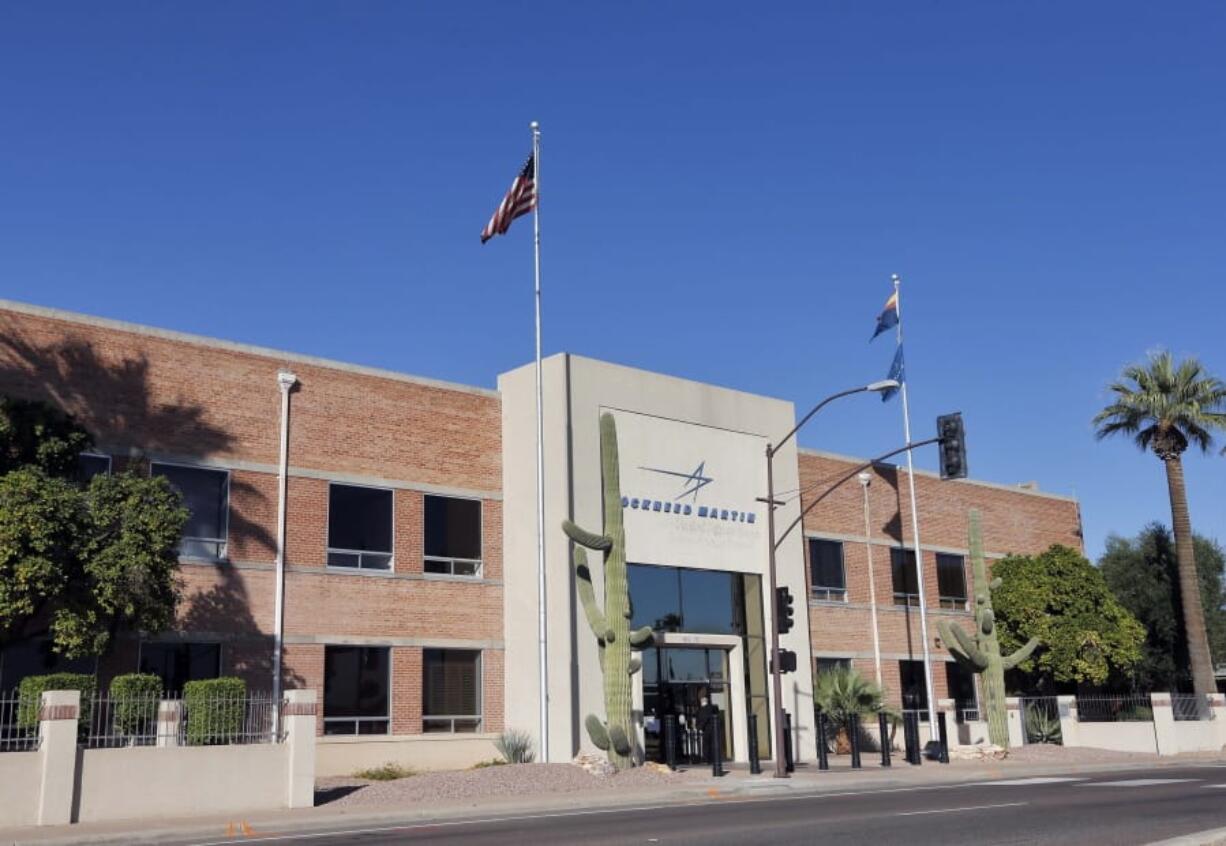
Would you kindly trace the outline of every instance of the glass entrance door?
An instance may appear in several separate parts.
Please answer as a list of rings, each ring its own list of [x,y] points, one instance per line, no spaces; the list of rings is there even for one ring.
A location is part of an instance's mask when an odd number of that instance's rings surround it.
[[[663,762],[667,759],[664,733],[665,717],[672,715],[676,721],[676,760],[681,763],[696,764],[709,762],[709,722],[716,707],[722,716],[722,752],[726,759],[733,757],[727,651],[722,649],[666,647],[643,651],[645,754],[648,759]]]

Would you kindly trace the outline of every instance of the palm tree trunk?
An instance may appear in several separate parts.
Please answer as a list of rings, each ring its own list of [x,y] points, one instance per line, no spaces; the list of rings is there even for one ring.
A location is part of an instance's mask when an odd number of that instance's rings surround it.
[[[1167,477],[1174,533],[1184,628],[1194,689],[1197,694],[1216,694],[1216,688],[1200,592],[1200,584],[1195,561],[1193,539],[1181,460],[1178,455],[1164,459]]]

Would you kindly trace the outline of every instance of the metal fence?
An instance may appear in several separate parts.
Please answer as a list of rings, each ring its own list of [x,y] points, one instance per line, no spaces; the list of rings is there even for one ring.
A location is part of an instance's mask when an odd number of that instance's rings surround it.
[[[1037,697],[1020,697],[1020,707],[1023,725],[1023,735],[1026,744],[1063,744],[1063,739],[1060,727],[1058,698],[1054,696],[1039,696]]]
[[[1078,722],[1153,722],[1153,712],[1149,694],[1135,694],[1091,695],[1077,695],[1076,699]]]
[[[1171,701],[1174,721],[1200,721],[1214,718],[1208,697],[1200,694],[1171,694]]]
[[[38,749],[40,740],[36,708],[32,715],[27,707],[25,714],[21,708],[21,700],[19,690],[0,692],[0,752],[15,751],[28,751]]]
[[[274,742],[275,702],[269,693],[228,694],[186,699],[180,694],[112,696],[100,693],[92,697],[87,726],[83,727],[81,742],[86,748],[113,748],[161,745],[195,746],[202,745],[250,744]]]

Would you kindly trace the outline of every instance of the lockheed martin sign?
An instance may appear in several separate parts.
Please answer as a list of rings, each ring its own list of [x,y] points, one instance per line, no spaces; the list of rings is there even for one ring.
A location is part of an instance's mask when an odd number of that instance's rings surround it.
[[[636,562],[748,571],[757,569],[755,560],[764,550],[765,539],[760,530],[756,499],[765,490],[763,437],[632,412],[613,410],[619,433],[620,471],[629,560]]]

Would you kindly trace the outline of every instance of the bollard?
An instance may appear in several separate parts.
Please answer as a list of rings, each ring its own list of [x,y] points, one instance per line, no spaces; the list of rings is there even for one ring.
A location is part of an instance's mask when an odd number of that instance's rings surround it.
[[[783,713],[784,721],[784,740],[785,762],[785,771],[789,773],[794,772],[795,768],[791,727],[791,718],[789,713],[785,710]]]
[[[946,711],[943,710],[938,713],[939,721],[939,762],[945,764],[949,763],[948,737],[947,732]]]
[[[828,741],[826,721],[824,713],[819,709],[816,710],[817,736],[817,754],[819,766],[819,770],[828,770],[829,766],[827,745]]]
[[[713,777],[720,777],[724,774],[722,768],[722,715],[718,707],[714,707],[709,722],[709,741],[708,746]]]
[[[749,757],[750,773],[756,775],[762,772],[760,761],[760,752],[758,743],[757,726],[757,715],[752,713],[747,715],[748,729],[748,753]]]
[[[849,737],[851,752],[851,768],[856,769],[861,768],[860,742],[860,719],[859,714],[854,714],[849,715],[847,730]]]
[[[891,767],[891,753],[888,720],[885,712],[879,712],[878,717],[881,755],[881,767]]]
[[[664,717],[663,724],[663,734],[665,749],[665,763],[672,770],[677,770],[677,724],[676,715],[670,714]]]
[[[921,755],[919,747],[919,739],[918,714],[913,711],[904,713],[905,758],[908,763],[916,766],[921,765]]]

